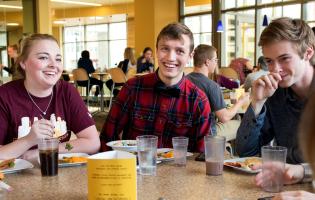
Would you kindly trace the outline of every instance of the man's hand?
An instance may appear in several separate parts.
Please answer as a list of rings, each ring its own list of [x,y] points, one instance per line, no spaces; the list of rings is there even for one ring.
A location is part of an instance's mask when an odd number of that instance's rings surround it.
[[[304,169],[302,165],[297,165],[285,164],[285,169],[283,177],[284,184],[289,185],[287,184],[292,184],[297,183],[303,179],[304,173]],[[266,181],[269,181],[273,176],[273,174],[269,174],[267,178],[262,172],[260,172],[255,178],[255,184],[260,187],[262,187]],[[269,173],[275,173],[280,170],[278,165],[277,165],[274,163],[265,163],[263,167],[266,168]],[[252,168],[254,169],[258,169],[262,168],[262,165],[257,165]]]
[[[276,195],[272,200],[314,200],[315,198],[315,194],[313,193],[308,192],[304,191],[289,191],[285,192],[282,192]]]
[[[280,74],[278,73],[270,73],[267,75],[265,75],[261,77],[255,81],[254,82],[252,86],[252,106],[256,115],[258,115],[260,112],[264,104],[267,99],[268,98],[272,96],[278,87],[278,83],[282,80]]]

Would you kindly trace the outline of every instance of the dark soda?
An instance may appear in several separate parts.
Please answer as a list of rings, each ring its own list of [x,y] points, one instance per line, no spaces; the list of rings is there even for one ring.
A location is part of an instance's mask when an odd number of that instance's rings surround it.
[[[42,176],[54,176],[58,174],[58,149],[50,149],[46,150],[39,150],[40,161],[41,169]]]

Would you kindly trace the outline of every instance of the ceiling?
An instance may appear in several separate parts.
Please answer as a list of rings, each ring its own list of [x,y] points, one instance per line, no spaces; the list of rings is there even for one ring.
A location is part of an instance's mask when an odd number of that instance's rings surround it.
[[[133,0],[68,0],[71,1],[77,2],[82,1],[80,2],[95,3],[101,4],[104,6],[112,5],[117,4],[130,3],[135,1]],[[51,2],[51,6],[53,9],[72,8],[76,8],[81,7],[79,8],[88,7],[92,7],[88,5],[71,4],[67,3],[53,2]],[[3,5],[22,6],[22,0],[0,0],[0,4]],[[6,11],[17,11],[17,9],[6,8]]]

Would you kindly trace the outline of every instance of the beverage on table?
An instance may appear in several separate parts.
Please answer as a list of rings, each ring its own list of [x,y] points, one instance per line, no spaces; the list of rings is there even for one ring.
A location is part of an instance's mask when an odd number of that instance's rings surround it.
[[[225,141],[226,141],[225,137],[221,136],[205,136],[204,141],[205,139],[205,152],[206,170],[206,174],[209,175],[221,175],[223,171],[224,156],[225,148]]]
[[[38,143],[39,155],[40,160],[41,172],[42,176],[54,176],[58,174],[58,154],[59,140],[56,138],[51,138],[47,139],[40,139]]]
[[[185,137],[174,137],[173,136],[172,141],[174,152],[174,160],[176,165],[181,166],[186,166],[186,160],[187,150],[189,138]]]
[[[139,171],[141,175],[156,175],[156,166],[157,146],[158,136],[148,135],[142,135],[144,136],[139,136],[135,139],[137,139],[137,147],[139,166]]]

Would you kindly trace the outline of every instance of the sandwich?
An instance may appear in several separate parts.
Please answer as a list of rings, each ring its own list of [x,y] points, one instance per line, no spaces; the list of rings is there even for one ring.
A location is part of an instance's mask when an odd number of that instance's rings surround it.
[[[247,158],[244,162],[245,166],[249,167],[251,170],[253,166],[256,165],[261,164],[262,162],[261,158],[257,157],[249,157],[251,158]]]
[[[11,159],[3,160],[0,161],[0,170],[3,170],[14,167],[15,165],[14,160],[15,162],[15,158]]]

